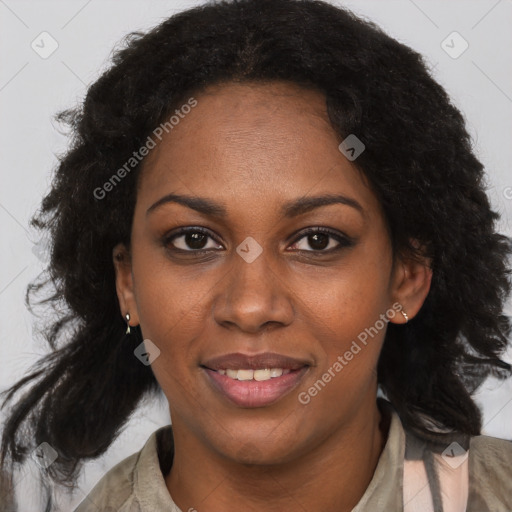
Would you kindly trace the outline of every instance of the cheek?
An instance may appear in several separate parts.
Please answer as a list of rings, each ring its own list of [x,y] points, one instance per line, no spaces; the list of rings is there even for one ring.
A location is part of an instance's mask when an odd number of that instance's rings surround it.
[[[360,329],[373,324],[380,314],[385,312],[390,306],[389,283],[389,267],[384,261],[373,258],[366,258],[355,255],[350,264],[343,267],[334,275],[324,282],[321,288],[317,287],[315,293],[310,293],[311,297],[308,301],[313,309],[327,322],[343,327],[343,331],[337,330],[337,333],[344,332],[354,334],[354,329]],[[315,289],[313,285],[308,290]]]
[[[317,345],[315,352],[318,365],[297,392],[298,402],[308,408],[309,414],[303,422],[311,422],[311,429],[316,421],[332,427],[354,412],[368,396],[369,391],[375,384],[377,376],[376,368],[387,326],[380,316],[385,314],[387,309],[383,291],[385,287],[376,282],[375,275],[367,273],[352,273],[333,283],[330,288],[318,295],[317,302],[324,305],[317,307],[314,321],[310,319],[309,323],[317,322],[317,330],[310,333],[316,337]]]
[[[317,340],[321,343],[324,357],[320,362],[324,372],[340,356],[349,361],[345,373],[360,372],[369,372],[376,364],[388,323],[384,315],[391,306],[389,291],[390,259],[384,252],[384,257],[379,257],[383,252],[382,248],[365,248],[353,255],[347,265],[340,269],[335,278],[324,282],[322,286],[310,287],[315,293],[310,293],[307,308],[310,312],[309,323],[316,323]]]
[[[133,266],[135,291],[140,322],[145,336],[149,338],[153,337],[164,344],[171,340],[187,339],[186,332],[194,333],[199,325],[204,322],[204,304],[208,297],[208,290],[215,286],[214,273],[202,271],[199,265],[174,265],[166,258],[163,250],[150,247],[134,255]]]
[[[335,378],[340,383],[346,378],[353,382],[349,387],[357,387],[355,380],[368,378],[376,366],[388,322],[381,320],[380,315],[385,313],[385,309],[379,307],[380,302],[369,299],[360,301],[355,297],[347,302],[340,300],[337,307],[333,307],[335,301],[331,301],[329,309],[322,311],[322,324],[319,328],[317,339],[321,347],[317,354],[323,354],[319,359],[318,378],[327,371],[344,376]]]
[[[163,389],[174,389],[178,386],[190,387],[188,381],[192,371],[197,371],[197,362],[193,356],[195,344],[205,336],[206,320],[206,310],[207,290],[215,284],[199,277],[193,278],[188,275],[188,271],[174,268],[164,262],[154,262],[142,255],[136,260],[134,257],[134,270],[137,307],[141,329],[145,339],[149,339],[160,349],[160,355],[151,365],[158,381]],[[137,266],[137,260],[144,263]]]

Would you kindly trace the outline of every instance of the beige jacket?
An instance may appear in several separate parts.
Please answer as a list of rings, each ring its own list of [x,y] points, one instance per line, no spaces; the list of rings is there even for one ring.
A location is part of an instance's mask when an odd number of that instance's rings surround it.
[[[437,512],[512,512],[512,442],[487,436],[477,436],[470,439],[469,448],[455,445],[447,447],[421,441],[409,432],[404,431],[399,417],[392,405],[380,397],[378,401],[381,411],[390,417],[389,435],[372,479],[362,498],[352,512],[400,512],[411,510],[415,512],[426,512],[430,510]],[[122,461],[105,475],[74,512],[188,512],[201,511],[200,503],[183,510],[177,507],[167,489],[163,474],[167,474],[172,464],[173,448],[172,429],[170,425],[154,432],[140,451]],[[446,466],[455,478],[450,484],[443,481]],[[459,454],[466,464],[454,463],[452,456]],[[435,460],[447,460],[443,468],[436,465]],[[404,466],[407,480],[404,490]],[[422,472],[426,483],[421,480]]]

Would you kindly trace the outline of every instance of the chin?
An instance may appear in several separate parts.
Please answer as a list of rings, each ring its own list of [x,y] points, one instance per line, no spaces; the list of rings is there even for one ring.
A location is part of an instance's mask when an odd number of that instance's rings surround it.
[[[298,455],[298,448],[296,440],[288,446],[287,444],[293,438],[289,436],[285,439],[273,437],[270,442],[264,438],[257,440],[248,440],[244,443],[241,439],[234,443],[232,439],[227,441],[227,446],[218,447],[218,451],[225,457],[236,463],[251,466],[268,466],[286,463],[293,461]]]

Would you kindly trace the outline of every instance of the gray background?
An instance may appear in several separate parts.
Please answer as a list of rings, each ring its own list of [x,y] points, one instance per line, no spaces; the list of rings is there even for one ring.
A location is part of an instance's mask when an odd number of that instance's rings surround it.
[[[25,286],[43,269],[44,253],[38,248],[36,235],[28,226],[28,220],[37,208],[43,194],[47,191],[57,155],[66,149],[66,140],[51,118],[56,112],[73,105],[83,97],[86,88],[105,68],[114,45],[130,31],[152,27],[169,15],[201,2],[189,1],[108,1],[92,0],[40,1],[0,0],[0,44],[2,63],[0,70],[0,160],[1,164],[0,223],[3,242],[0,251],[0,338],[2,358],[0,391],[22,376],[47,349],[33,325],[34,319],[24,307]],[[383,27],[389,34],[423,54],[432,68],[435,77],[446,89],[465,116],[479,157],[486,166],[488,174],[488,192],[495,209],[502,214],[500,229],[511,236],[512,200],[512,175],[508,166],[512,156],[512,78],[510,62],[512,43],[512,0],[442,1],[398,0],[359,0],[339,2]],[[106,470],[128,455],[138,450],[153,430],[169,422],[166,402],[157,402],[141,407],[127,429],[100,460],[87,464],[74,498],[59,495],[62,510],[68,510],[81,499]],[[512,382],[488,381],[477,397],[485,416],[484,433],[512,440]],[[17,478],[21,510],[38,510],[33,481],[38,468],[29,464]],[[57,50],[45,60],[31,47],[32,41],[42,46],[40,33],[47,31],[58,44]],[[466,40],[469,47],[459,56]],[[49,49],[50,40],[46,38],[44,48]],[[449,36],[454,30],[461,35]],[[506,359],[512,361],[511,352]]]

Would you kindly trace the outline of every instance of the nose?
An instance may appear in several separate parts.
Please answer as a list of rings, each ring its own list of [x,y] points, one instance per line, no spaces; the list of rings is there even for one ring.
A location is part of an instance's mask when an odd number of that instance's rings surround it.
[[[272,265],[270,251],[263,250],[255,260],[245,259],[237,253],[232,256],[231,269],[219,284],[218,293],[214,305],[214,318],[219,325],[230,328],[236,327],[243,332],[254,333],[272,326],[276,327],[289,325],[292,321],[294,312],[293,305],[293,293],[287,285],[284,275],[276,270],[276,265]]]

